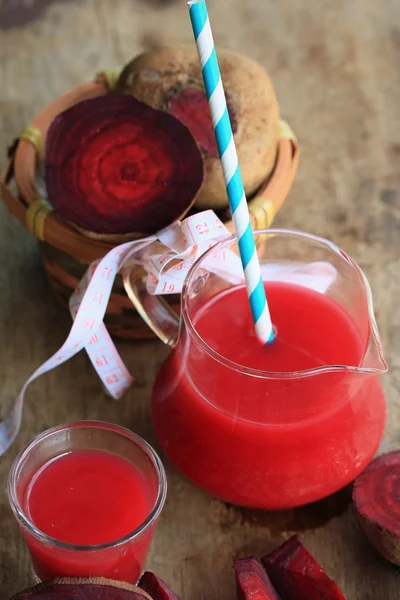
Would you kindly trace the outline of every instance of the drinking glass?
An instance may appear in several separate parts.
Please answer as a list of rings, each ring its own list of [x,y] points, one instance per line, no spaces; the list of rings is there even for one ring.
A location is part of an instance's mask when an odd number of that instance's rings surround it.
[[[35,579],[39,581],[63,576],[78,577],[103,577],[135,584],[140,577],[155,529],[166,498],[167,484],[164,468],[158,456],[148,443],[127,429],[116,425],[97,421],[82,421],[56,427],[48,430],[33,439],[17,457],[12,466],[8,481],[8,491],[10,504],[31,554]],[[133,464],[143,474],[143,483],[151,500],[151,509],[143,522],[134,530],[120,538],[107,543],[92,545],[79,545],[63,542],[50,536],[39,529],[31,519],[29,509],[29,487],[33,479],[43,466],[60,456],[80,450],[102,450],[123,458]]]

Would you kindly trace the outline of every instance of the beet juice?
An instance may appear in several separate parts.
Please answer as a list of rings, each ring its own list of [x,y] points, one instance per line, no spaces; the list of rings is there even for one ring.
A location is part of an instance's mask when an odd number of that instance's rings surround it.
[[[165,499],[166,483],[162,465],[152,449],[142,440],[127,430],[112,425],[95,422],[82,422],[48,431],[36,438],[17,459],[12,468],[9,480],[9,492],[11,504],[31,553],[34,572],[38,579],[45,580],[60,576],[83,577],[101,577],[135,583],[141,575],[156,523]]]
[[[370,334],[367,305],[360,305],[357,322],[343,306],[327,295],[300,285],[270,281],[265,286],[276,335],[272,343],[262,346],[255,335],[245,286],[229,287],[189,306],[190,281],[187,286],[184,310],[184,324],[178,344],[162,367],[153,390],[152,417],[155,430],[163,449],[176,467],[195,484],[221,499],[243,506],[273,509],[288,508],[320,499],[348,484],[370,461],[380,442],[385,422],[385,408],[383,392],[375,372],[360,373],[369,342]]]

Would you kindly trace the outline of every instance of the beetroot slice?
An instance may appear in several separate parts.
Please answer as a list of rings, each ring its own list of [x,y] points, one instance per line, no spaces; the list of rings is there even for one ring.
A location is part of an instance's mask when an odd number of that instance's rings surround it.
[[[281,595],[283,600],[345,600],[343,594],[335,583],[327,575],[313,557],[303,545],[297,536],[294,536],[273,552],[261,558],[263,564],[274,586]]]
[[[109,95],[82,101],[58,115],[49,128],[46,141],[45,179],[49,202],[63,219],[91,232],[107,234],[122,234],[134,232],[145,234],[153,233],[184,215],[194,202],[203,179],[203,161],[195,140],[187,128],[174,117],[165,112],[154,109],[128,95]]]
[[[151,572],[145,572],[138,583],[139,587],[149,594],[153,600],[180,600],[178,596],[168,587],[164,581]]]
[[[238,600],[280,600],[279,594],[275,591],[269,578],[261,563],[257,558],[251,557],[247,558],[239,559],[234,560],[234,568],[236,576],[237,590],[237,594]]]
[[[359,522],[367,537],[380,553],[388,560],[396,565],[400,565],[400,450],[381,455],[373,460],[360,476],[355,481],[353,491],[353,502],[356,509]]]
[[[108,600],[152,600],[149,595],[137,587],[123,582],[109,580],[102,578],[62,578],[47,582],[44,582],[25,590],[14,596],[11,600]]]

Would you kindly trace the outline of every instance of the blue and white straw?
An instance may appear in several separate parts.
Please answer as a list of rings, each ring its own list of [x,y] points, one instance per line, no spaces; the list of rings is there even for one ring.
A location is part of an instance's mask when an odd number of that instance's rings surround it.
[[[253,235],[233,134],[217,58],[205,0],[193,0],[188,3],[190,16],[202,70],[203,78],[209,104],[213,126],[224,175],[229,203],[243,267],[246,285],[257,336],[263,343],[272,341],[274,337],[272,325]]]

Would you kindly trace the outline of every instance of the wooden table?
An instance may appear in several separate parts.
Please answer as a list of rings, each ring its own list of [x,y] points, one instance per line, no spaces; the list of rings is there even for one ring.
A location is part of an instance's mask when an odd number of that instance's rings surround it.
[[[250,55],[262,63],[272,75],[284,117],[298,133],[302,148],[301,167],[294,187],[276,224],[307,230],[332,239],[352,255],[367,273],[373,289],[377,316],[391,372],[383,379],[390,413],[382,451],[399,445],[400,335],[399,284],[400,230],[400,6],[396,0],[328,0],[286,0],[263,2],[256,0],[209,0],[217,43]],[[350,600],[396,600],[400,598],[400,579],[397,571],[379,557],[362,536],[344,496],[290,513],[260,514],[233,508],[194,489],[168,465],[169,497],[147,565],[170,583],[184,600],[235,598],[231,561],[233,556],[268,551],[296,531]],[[4,149],[39,109],[61,92],[92,76],[99,70],[123,64],[140,51],[161,43],[192,40],[185,4],[171,0],[73,0],[53,4],[36,23],[0,31],[0,147]],[[67,420],[97,418],[124,424],[155,443],[148,419],[150,388],[167,350],[158,343],[124,344],[118,346],[137,379],[133,388],[119,404],[106,398],[84,353],[32,385],[27,396],[21,436],[0,463],[2,487],[0,498],[0,564],[1,598],[6,598],[30,583],[29,558],[7,504],[6,477],[13,458],[29,439],[44,429]],[[36,243],[0,205],[0,307],[2,383],[0,397],[3,416],[28,375],[62,344],[70,325],[69,317],[53,302],[43,273]]]

